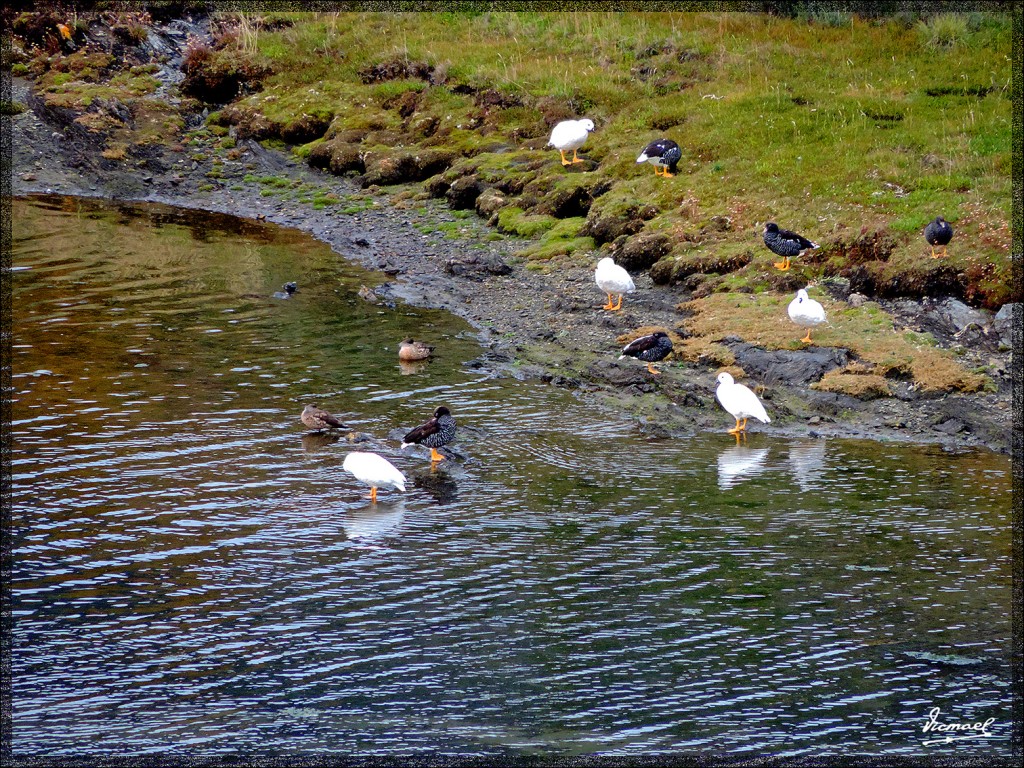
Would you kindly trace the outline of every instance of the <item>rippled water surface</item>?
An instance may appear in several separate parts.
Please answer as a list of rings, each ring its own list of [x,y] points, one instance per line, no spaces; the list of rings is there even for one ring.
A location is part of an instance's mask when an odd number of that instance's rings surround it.
[[[444,312],[372,305],[356,296],[360,286],[380,282],[303,234],[225,217],[50,198],[14,201],[13,747],[15,755],[171,754],[528,755],[741,753],[814,754],[1008,754],[1010,724],[1010,466],[1005,456],[863,442],[779,438],[766,426],[739,446],[724,433],[677,440],[650,439],[570,392],[487,374],[473,330]],[[366,446],[389,457],[411,480],[406,494],[383,490],[376,506],[340,467],[350,444],[305,435],[297,413],[314,400],[379,441]],[[458,417],[460,459],[431,465],[387,435],[416,425],[442,402]],[[921,729],[934,706],[947,723],[993,720],[989,737],[935,746]],[[438,345],[437,358],[414,370],[399,368],[394,345],[408,334]],[[300,291],[286,302],[268,297],[289,279]]]

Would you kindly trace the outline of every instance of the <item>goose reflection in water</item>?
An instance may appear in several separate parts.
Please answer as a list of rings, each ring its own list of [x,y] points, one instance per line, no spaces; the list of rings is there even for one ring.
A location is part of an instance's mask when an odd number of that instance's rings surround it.
[[[409,361],[399,360],[399,367],[401,375],[411,375],[419,373],[425,370],[429,364],[429,360],[423,360]]]
[[[729,489],[742,481],[765,471],[769,448],[750,448],[743,444],[737,444],[722,451],[718,457],[718,485],[721,490]]]
[[[821,487],[821,476],[825,466],[826,440],[822,439],[813,439],[791,444],[789,448],[788,462],[790,471],[803,493]]]
[[[336,433],[324,432],[312,432],[302,434],[301,438],[303,450],[308,453],[315,453],[323,450],[341,439],[341,435]]]
[[[439,505],[446,505],[458,501],[458,484],[447,471],[437,471],[435,467],[429,472],[420,473],[413,477],[414,487],[425,491],[432,496]]]
[[[379,501],[377,503],[346,512],[342,519],[342,523],[347,539],[360,549],[380,550],[386,548],[380,545],[390,536],[396,535],[402,524],[405,513],[405,498],[394,498],[393,500]]]

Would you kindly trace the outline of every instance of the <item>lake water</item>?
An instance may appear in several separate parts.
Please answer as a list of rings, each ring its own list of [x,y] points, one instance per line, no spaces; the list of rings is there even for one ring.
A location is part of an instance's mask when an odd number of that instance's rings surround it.
[[[370,305],[356,293],[381,281],[302,233],[231,218],[166,208],[49,197],[14,201],[12,743],[14,756],[165,755],[524,756],[731,754],[1009,756],[1011,677],[1010,459],[1002,455],[858,441],[780,438],[766,425],[739,446],[725,431],[676,440],[649,438],[576,393],[489,373],[472,328],[442,311]],[[351,444],[307,435],[297,416],[306,402],[318,402],[376,441],[357,446],[382,452],[411,478],[406,494],[383,490],[376,505],[340,466]],[[443,402],[459,420],[458,459],[431,464],[387,435],[417,425]],[[935,745],[922,729],[935,706],[943,723],[991,722],[988,736]],[[437,344],[437,358],[415,369],[400,369],[395,344],[408,335]],[[299,293],[285,301],[268,298],[288,279],[299,282]]]

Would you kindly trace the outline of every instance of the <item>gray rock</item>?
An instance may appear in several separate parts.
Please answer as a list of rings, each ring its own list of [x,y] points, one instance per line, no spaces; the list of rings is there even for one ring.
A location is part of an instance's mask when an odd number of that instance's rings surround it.
[[[868,301],[868,297],[863,294],[854,292],[856,293],[850,293],[847,300],[850,306],[854,308],[858,308],[864,305]]]
[[[1019,318],[1020,312],[1020,303],[1009,303],[1000,308],[993,319],[992,328],[998,335],[1001,342],[1007,346],[1012,346],[1012,331],[1014,318]]]
[[[988,325],[988,318],[984,312],[973,308],[954,298],[947,298],[930,311],[935,313],[948,324],[952,334],[961,331],[972,324],[983,326]]]
[[[500,257],[492,253],[483,253],[451,258],[447,260],[444,266],[444,271],[452,275],[472,279],[483,279],[489,275],[506,275],[512,273],[512,267],[504,262]]]
[[[752,377],[767,384],[780,383],[792,383],[805,384],[820,380],[823,375],[829,371],[846,365],[850,359],[846,349],[823,347],[814,347],[803,350],[768,350],[743,342],[730,342],[726,339],[725,343],[735,356],[737,364]]]

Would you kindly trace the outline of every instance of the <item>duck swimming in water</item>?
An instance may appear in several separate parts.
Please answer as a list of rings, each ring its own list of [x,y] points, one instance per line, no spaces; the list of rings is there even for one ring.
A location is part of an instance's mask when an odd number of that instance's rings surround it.
[[[283,289],[272,294],[272,297],[278,299],[287,299],[291,298],[293,294],[297,292],[297,282],[288,282],[283,285]]]
[[[424,360],[430,357],[435,348],[421,341],[414,341],[412,338],[408,338],[399,343],[398,357],[401,361],[410,362]]]

